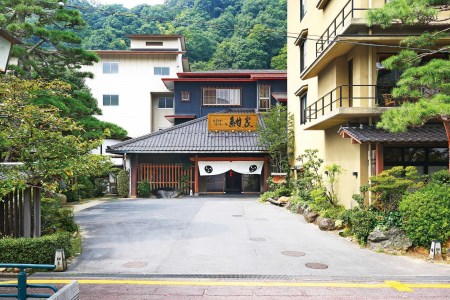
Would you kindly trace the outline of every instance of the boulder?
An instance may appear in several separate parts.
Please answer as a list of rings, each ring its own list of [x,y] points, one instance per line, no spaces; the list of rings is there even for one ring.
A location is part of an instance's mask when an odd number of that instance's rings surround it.
[[[330,231],[335,229],[335,222],[333,219],[329,218],[320,218],[320,219],[317,223],[319,227],[320,230],[325,231]]]
[[[156,194],[157,198],[176,198],[180,195],[178,191],[179,190],[173,189],[175,190],[166,190],[160,189],[162,190],[157,190]]]
[[[304,214],[303,214],[306,221],[306,222],[310,223],[314,223],[314,222],[317,218],[320,215],[316,212],[312,211],[305,212],[307,211],[305,210]]]
[[[56,200],[57,199],[58,199],[61,205],[65,205],[67,202],[67,196],[63,194],[57,193],[55,195]]]
[[[406,235],[403,230],[397,227],[390,227],[387,231],[383,231],[379,229],[376,229],[369,234],[367,244],[370,249],[378,251],[389,252],[394,252],[405,251],[412,246],[412,242]]]
[[[283,196],[279,198],[278,197],[278,202],[281,204],[285,204],[289,202],[290,198],[290,197]]]
[[[337,219],[339,220],[335,220],[335,229],[343,229],[344,227],[343,220]]]

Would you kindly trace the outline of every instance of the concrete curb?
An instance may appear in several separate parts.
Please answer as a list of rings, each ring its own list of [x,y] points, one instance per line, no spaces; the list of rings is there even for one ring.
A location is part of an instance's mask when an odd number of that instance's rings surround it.
[[[73,212],[78,212],[91,207],[101,204],[107,201],[105,200],[94,200],[81,204],[77,204],[72,206],[73,208]]]

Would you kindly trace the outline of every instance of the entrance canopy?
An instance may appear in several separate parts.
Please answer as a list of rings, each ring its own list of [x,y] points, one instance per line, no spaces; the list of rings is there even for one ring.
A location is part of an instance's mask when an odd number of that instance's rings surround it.
[[[200,174],[200,176],[218,175],[226,172],[230,170],[243,174],[256,174],[260,175],[265,161],[199,161],[198,163]]]

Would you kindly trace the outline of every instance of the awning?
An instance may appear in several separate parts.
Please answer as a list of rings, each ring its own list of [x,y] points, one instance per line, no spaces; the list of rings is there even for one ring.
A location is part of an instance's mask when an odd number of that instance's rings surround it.
[[[392,133],[385,130],[376,128],[372,126],[348,127],[341,127],[338,132],[344,138],[351,138],[353,143],[431,143],[447,143],[447,138],[444,126],[442,125],[425,125],[425,126],[410,128],[405,132],[401,133]]]
[[[184,115],[180,114],[178,115],[165,115],[165,117],[169,122],[174,123],[174,120],[177,119],[195,119],[196,117],[196,115]]]
[[[226,172],[230,170],[243,174],[261,174],[262,168],[264,164],[264,161],[199,161],[198,163],[200,174],[200,176],[218,175]]]
[[[279,102],[287,102],[287,93],[279,92],[274,92],[273,94],[272,92],[272,97],[276,99]]]

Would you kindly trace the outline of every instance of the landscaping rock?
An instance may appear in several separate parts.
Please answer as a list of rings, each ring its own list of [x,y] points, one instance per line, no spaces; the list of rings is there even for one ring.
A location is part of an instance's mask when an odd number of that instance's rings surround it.
[[[412,246],[412,242],[405,234],[403,230],[397,227],[393,227],[385,231],[378,229],[376,229],[369,234],[368,239],[368,247],[373,250],[377,251],[392,252],[405,251]]]
[[[303,214],[304,211],[304,207],[301,205],[300,204],[297,208],[297,213],[299,214]]]
[[[335,229],[343,229],[344,227],[343,220],[337,219],[339,220],[335,220]]]
[[[308,211],[307,213],[304,213],[304,217],[306,221],[306,222],[311,223],[312,223],[316,220],[319,215],[317,212],[312,211]],[[304,211],[306,212],[306,210]]]
[[[333,219],[329,218],[320,218],[320,219],[317,223],[319,227],[320,230],[325,231],[330,231],[335,229],[335,222]]]
[[[7,269],[5,268],[0,268],[0,272],[6,272]]]
[[[278,197],[278,202],[281,204],[285,204],[289,202],[290,198],[290,197],[283,196],[279,198]]]
[[[66,195],[57,193],[56,195],[55,193],[55,198],[58,199],[61,205],[65,205],[67,202],[67,197]]]
[[[180,195],[178,191],[179,190],[159,190],[156,192],[157,198],[176,198]]]

